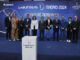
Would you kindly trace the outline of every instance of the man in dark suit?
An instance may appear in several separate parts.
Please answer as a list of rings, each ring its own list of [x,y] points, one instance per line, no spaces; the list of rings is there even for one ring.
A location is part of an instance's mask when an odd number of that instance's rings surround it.
[[[54,29],[53,36],[53,40],[55,40],[55,33],[57,33],[57,41],[59,41],[59,30],[60,24],[60,20],[59,20],[57,15],[55,15],[55,19],[53,21],[53,31]]]
[[[48,16],[46,22],[46,27],[47,35],[46,33],[47,37],[47,40],[50,40],[51,34],[51,33],[52,21],[50,17],[51,16]]]
[[[25,19],[24,19],[25,31],[25,35],[28,35],[26,34],[30,35],[30,31],[29,28],[30,30],[31,20],[29,16],[31,15],[27,14]]]
[[[78,37],[78,31],[79,25],[79,21],[77,17],[78,16],[74,16],[74,20],[72,22],[72,26],[73,38],[72,42],[75,43],[77,43]]]
[[[24,24],[23,21],[23,17],[21,16],[18,22],[18,36],[20,40],[22,39],[23,35]]]
[[[71,42],[72,34],[72,17],[68,17],[68,22],[66,24],[66,29],[65,29],[67,32],[67,42],[71,43],[69,42]]]
[[[6,38],[8,41],[8,38],[10,42],[11,40],[10,41],[11,37],[11,13],[9,12],[7,17],[5,19],[5,24],[6,34]]]
[[[42,15],[40,22],[39,20],[39,24],[40,36],[40,40],[43,40],[44,38],[44,37],[45,25],[44,17]]]

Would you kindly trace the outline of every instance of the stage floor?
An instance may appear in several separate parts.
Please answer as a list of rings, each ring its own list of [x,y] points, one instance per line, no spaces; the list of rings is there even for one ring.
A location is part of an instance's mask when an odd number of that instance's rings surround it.
[[[53,41],[52,39],[49,41],[45,39],[42,41],[38,40],[37,43],[38,47],[37,45],[37,60],[65,60],[63,59],[68,60],[76,60],[74,59],[79,60],[80,60],[80,45],[80,40],[78,40],[79,42],[76,44],[70,43],[64,42],[66,41],[62,41],[56,42],[58,41]],[[22,52],[21,47],[21,41],[14,41],[16,42],[12,41],[7,41],[5,37],[0,37],[0,60],[22,60],[22,55],[21,57]]]

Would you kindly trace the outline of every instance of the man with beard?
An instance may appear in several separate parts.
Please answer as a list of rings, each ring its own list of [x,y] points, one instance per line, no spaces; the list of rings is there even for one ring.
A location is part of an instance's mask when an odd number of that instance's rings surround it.
[[[24,19],[25,31],[25,35],[30,35],[30,30],[31,20],[29,16],[29,14],[27,14],[25,19]]]
[[[40,21],[39,22],[39,26],[40,36],[40,40],[43,40],[44,38],[44,37],[45,25],[44,17],[42,16]]]
[[[72,26],[73,34],[73,38],[72,42],[75,43],[77,43],[78,39],[78,31],[79,25],[79,21],[77,16],[74,16],[74,20],[72,22]]]
[[[53,36],[53,40],[55,40],[55,35],[57,32],[57,41],[59,41],[59,30],[60,24],[60,20],[59,20],[57,15],[55,15],[55,19],[53,21],[53,31],[54,29]]]

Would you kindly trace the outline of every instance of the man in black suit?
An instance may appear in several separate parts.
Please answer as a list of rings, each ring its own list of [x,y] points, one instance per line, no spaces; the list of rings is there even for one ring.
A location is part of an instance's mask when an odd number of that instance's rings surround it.
[[[39,24],[40,36],[40,40],[43,40],[44,38],[44,37],[45,25],[44,17],[42,15],[40,22],[39,20]]]
[[[55,33],[57,33],[57,41],[59,41],[59,30],[60,24],[60,20],[59,20],[57,15],[55,15],[55,19],[53,21],[53,31],[54,29],[53,36],[53,40],[55,40]]]
[[[20,40],[22,39],[23,35],[24,24],[23,21],[23,17],[21,16],[18,22],[18,36]]]
[[[46,22],[46,27],[47,35],[46,33],[47,37],[47,40],[50,40],[51,34],[51,33],[52,21],[50,17],[51,16],[48,16]]]
[[[26,34],[30,35],[30,30],[31,20],[29,16],[31,15],[27,14],[25,19],[24,19],[25,31],[25,35],[28,35]]]
[[[10,42],[11,40],[10,41],[11,37],[11,13],[9,12],[7,17],[5,19],[5,24],[6,34],[6,38],[8,41],[8,38]]]
[[[75,43],[77,43],[78,37],[78,31],[79,25],[79,21],[77,17],[78,16],[74,16],[74,20],[72,22],[72,28],[73,34],[73,38],[72,42]]]

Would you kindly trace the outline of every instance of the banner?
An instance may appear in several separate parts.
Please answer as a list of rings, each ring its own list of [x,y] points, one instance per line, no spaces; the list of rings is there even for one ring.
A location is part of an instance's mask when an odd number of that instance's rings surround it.
[[[41,1],[42,2],[38,1],[33,1],[35,2],[31,1],[19,2],[14,1],[16,2],[11,1],[13,2],[0,2],[0,23],[1,27],[0,25],[0,31],[5,31],[5,27],[4,24],[5,26],[4,22],[5,18],[8,14],[8,12],[11,12],[11,16],[14,14],[12,13],[16,13],[17,17],[20,18],[18,17],[23,16],[23,21],[26,17],[26,14],[30,14],[30,18],[32,19],[32,16],[36,16],[38,21],[39,21],[41,16],[44,16],[45,21],[47,18],[47,16],[51,16],[52,21],[54,19],[54,15],[57,14],[59,19],[61,19],[61,16],[64,15],[67,22],[68,18],[68,17],[72,17],[72,19],[74,15],[77,15],[80,20],[80,7],[79,2],[67,2],[63,1],[65,2],[60,1],[62,2],[58,1],[45,1],[47,2]]]

